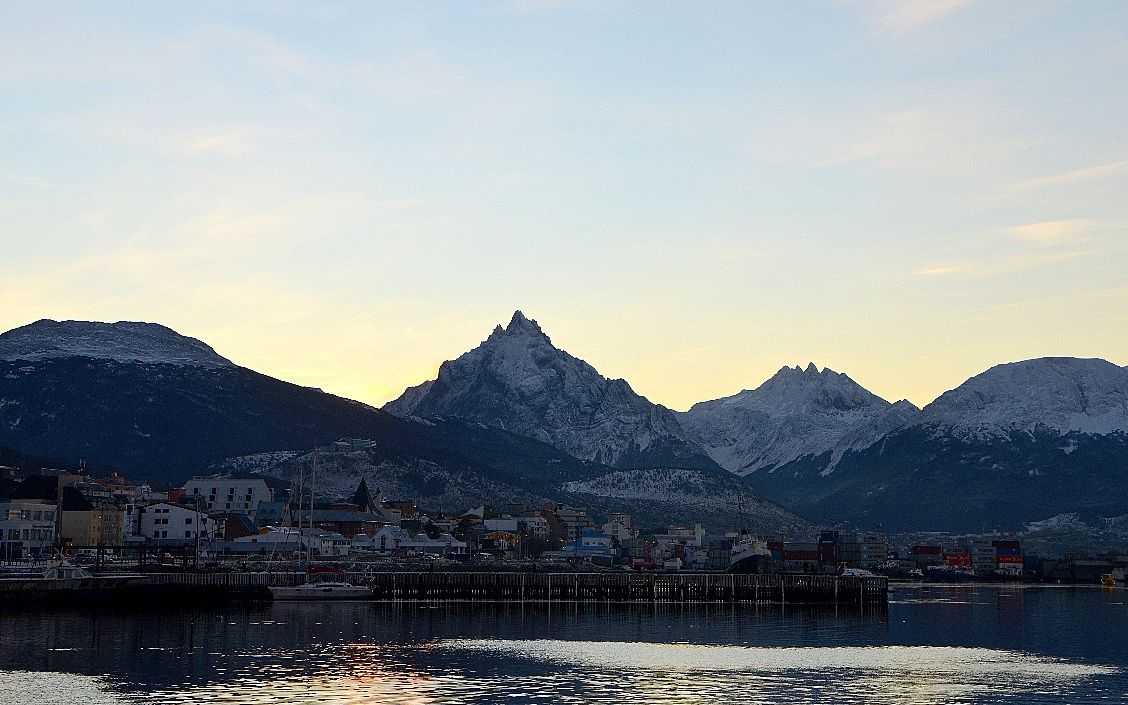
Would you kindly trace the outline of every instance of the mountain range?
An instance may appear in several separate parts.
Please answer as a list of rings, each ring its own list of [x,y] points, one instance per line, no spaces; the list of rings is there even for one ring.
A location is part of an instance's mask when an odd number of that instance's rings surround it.
[[[726,398],[698,403],[685,413],[673,412],[634,393],[625,381],[604,379],[592,366],[554,347],[536,322],[517,312],[506,328],[498,327],[479,347],[443,364],[436,379],[412,388],[383,408],[403,416],[449,415],[474,420],[542,440],[581,458],[602,460],[622,469],[667,465],[705,467],[701,455],[742,478],[761,495],[817,522],[844,521],[865,527],[879,523],[894,529],[969,531],[1013,529],[1063,513],[1104,518],[1128,513],[1122,490],[1128,490],[1128,370],[1103,360],[1044,358],[997,366],[972,378],[921,409],[905,400],[892,403],[875,395],[844,374],[815,366],[785,367],[761,385]],[[631,483],[625,478],[616,478],[622,494]]]
[[[629,502],[608,492],[600,494],[599,478],[622,470],[572,455],[548,443],[492,425],[450,415],[405,419],[351,400],[275,379],[231,363],[204,343],[153,323],[105,323],[44,320],[0,334],[0,445],[12,449],[11,456],[45,455],[110,467],[150,480],[178,483],[195,474],[222,469],[253,470],[287,479],[294,462],[305,462],[303,452],[345,437],[370,440],[363,449],[324,456],[323,489],[343,495],[363,478],[429,508],[463,509],[480,504],[567,502],[587,506],[596,514],[623,509]],[[692,475],[695,481],[634,498],[630,503],[641,521],[656,524],[697,520],[735,528],[741,522],[766,531],[803,524],[800,518],[757,497],[749,487],[719,468],[702,452],[677,469]]]
[[[708,521],[719,527],[746,524],[769,531],[804,522],[778,505],[819,523],[837,521],[892,529],[970,531],[1014,529],[1066,513],[1089,519],[1124,515],[1128,475],[1128,370],[1101,359],[1042,358],[992,367],[920,409],[904,400],[890,404],[844,374],[813,365],[783,368],[760,386],[677,413],[638,395],[625,380],[604,378],[593,366],[554,346],[537,322],[517,312],[474,349],[442,364],[435,379],[410,389],[380,409],[274,379],[235,365],[203,343],[156,324],[41,321],[0,335],[0,444],[27,453],[95,462],[170,482],[213,468],[253,470],[285,477],[309,448],[343,437],[371,439],[371,446],[326,459],[326,482],[343,488],[363,477],[434,507],[476,503],[567,501],[603,511],[631,510],[651,521]]]

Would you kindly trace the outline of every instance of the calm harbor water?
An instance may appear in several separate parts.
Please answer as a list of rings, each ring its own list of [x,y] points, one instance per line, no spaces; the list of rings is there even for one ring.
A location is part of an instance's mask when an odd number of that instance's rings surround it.
[[[897,588],[887,611],[858,612],[734,605],[483,604],[479,605],[280,604],[199,611],[123,610],[59,611],[0,609],[0,704],[31,703],[619,703],[1053,703],[1128,702],[1128,591],[1083,587],[915,586]]]

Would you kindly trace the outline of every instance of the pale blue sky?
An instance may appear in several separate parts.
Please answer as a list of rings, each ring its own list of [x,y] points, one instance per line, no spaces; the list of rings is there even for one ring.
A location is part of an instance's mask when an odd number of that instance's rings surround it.
[[[539,320],[554,342],[674,409],[757,385],[782,365],[815,362],[847,373],[880,395],[922,404],[992,364],[1044,355],[1096,356],[1128,364],[1128,4],[1117,1],[891,0],[708,3],[520,1],[469,3],[0,3],[0,330],[42,318],[157,321],[207,341],[236,362],[285,379],[378,404],[433,374],[439,362],[474,346],[517,308]]]

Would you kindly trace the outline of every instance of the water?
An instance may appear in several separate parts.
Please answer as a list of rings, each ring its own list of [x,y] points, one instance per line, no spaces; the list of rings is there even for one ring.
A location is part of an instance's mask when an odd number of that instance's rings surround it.
[[[1090,703],[1128,702],[1128,591],[1081,587],[918,586],[898,588],[888,609],[866,613],[741,605],[387,605],[356,603],[280,604],[201,611],[0,611],[0,703],[349,703],[443,704],[526,703],[707,703]]]

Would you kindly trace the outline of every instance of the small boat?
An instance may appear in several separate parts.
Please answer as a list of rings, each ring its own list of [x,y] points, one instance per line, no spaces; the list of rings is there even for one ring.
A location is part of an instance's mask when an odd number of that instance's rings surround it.
[[[1112,574],[1102,574],[1101,579],[1101,585],[1107,588],[1116,587],[1117,582]]]
[[[268,589],[273,600],[278,601],[303,600],[358,600],[371,599],[374,594],[370,588],[342,582],[319,582],[317,583],[309,583],[294,587],[272,587]]]

